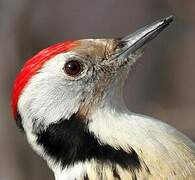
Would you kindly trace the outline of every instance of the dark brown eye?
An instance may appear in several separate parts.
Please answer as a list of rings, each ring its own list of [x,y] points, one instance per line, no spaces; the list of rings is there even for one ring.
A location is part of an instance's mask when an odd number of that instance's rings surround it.
[[[67,62],[64,67],[64,69],[65,73],[69,75],[70,76],[75,76],[81,73],[82,69],[82,66],[80,62],[75,60],[70,60],[72,61]]]

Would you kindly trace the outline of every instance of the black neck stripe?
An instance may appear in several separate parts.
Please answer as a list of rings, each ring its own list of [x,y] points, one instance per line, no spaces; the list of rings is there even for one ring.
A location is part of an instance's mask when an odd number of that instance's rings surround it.
[[[21,116],[19,112],[17,111],[15,118],[17,127],[23,132],[24,132],[24,128],[23,128]]]
[[[90,133],[87,129],[87,125],[82,122],[86,122],[81,119],[74,113],[69,120],[62,120],[58,123],[49,125],[47,129],[37,134],[38,136],[37,143],[43,146],[45,150],[45,152],[57,162],[61,162],[64,168],[66,166],[72,165],[77,162],[83,162],[91,159],[95,159],[103,163],[109,162],[116,163],[125,168],[130,168],[131,170],[140,169],[141,167],[140,160],[137,154],[133,149],[128,153],[121,149],[115,149],[109,145],[104,145],[99,143],[95,136]]]

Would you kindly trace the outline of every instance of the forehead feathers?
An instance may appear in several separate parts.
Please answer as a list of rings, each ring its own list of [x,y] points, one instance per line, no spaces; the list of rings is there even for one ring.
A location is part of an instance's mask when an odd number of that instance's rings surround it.
[[[86,55],[90,57],[92,61],[93,60],[99,60],[99,57],[102,61],[102,59],[107,58],[112,54],[113,50],[114,49],[116,45],[116,41],[112,39],[86,39],[82,40],[79,40],[79,46],[76,47],[75,50],[78,54],[85,57]]]
[[[51,46],[41,51],[34,56],[25,63],[22,69],[18,75],[14,83],[13,91],[12,96],[12,107],[13,115],[16,116],[17,110],[17,105],[19,97],[23,90],[26,85],[32,77],[35,74],[39,71],[46,62],[56,55],[60,53],[65,52],[70,50],[78,44],[77,41],[67,41],[65,42],[59,43]]]

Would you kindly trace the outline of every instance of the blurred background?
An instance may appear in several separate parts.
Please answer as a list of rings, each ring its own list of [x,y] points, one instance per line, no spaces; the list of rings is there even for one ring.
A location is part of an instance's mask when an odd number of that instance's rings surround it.
[[[29,146],[23,134],[17,130],[16,126],[11,114],[10,105],[10,98],[12,89],[12,85],[17,73],[26,59],[30,57],[38,51],[52,44],[69,39],[122,37],[144,25],[150,23],[159,18],[172,14],[175,16],[175,22],[154,41],[149,46],[146,50],[144,55],[133,68],[129,76],[125,89],[125,97],[128,107],[133,111],[156,117],[174,126],[195,141],[195,46],[195,0],[151,0],[147,1],[143,0],[88,0],[78,1],[74,0],[68,1],[62,0],[58,1],[50,0],[45,1],[35,0],[0,0],[0,180],[39,180],[44,179],[49,180],[53,180],[53,174],[48,168],[45,162],[34,153]]]

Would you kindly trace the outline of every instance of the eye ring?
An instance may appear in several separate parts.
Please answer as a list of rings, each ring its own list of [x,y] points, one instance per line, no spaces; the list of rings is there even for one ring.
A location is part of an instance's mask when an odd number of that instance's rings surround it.
[[[80,75],[83,70],[83,65],[77,60],[71,60],[67,62],[66,62],[63,69],[65,73],[69,76],[70,76],[74,77]]]

